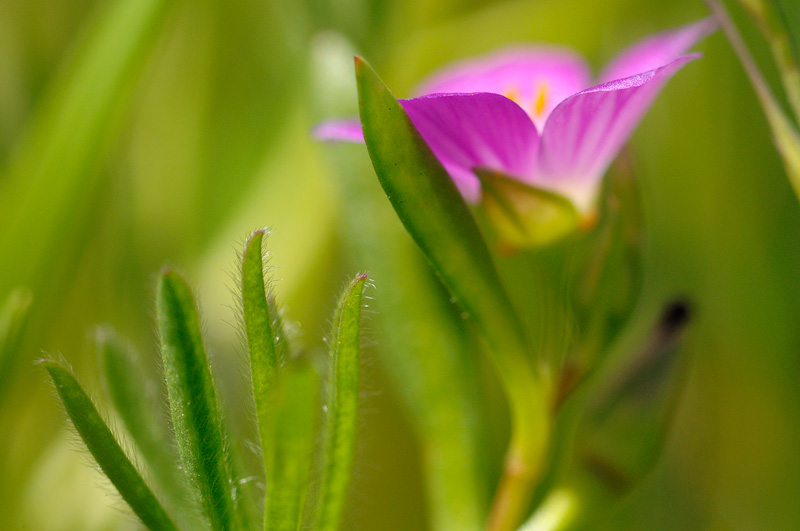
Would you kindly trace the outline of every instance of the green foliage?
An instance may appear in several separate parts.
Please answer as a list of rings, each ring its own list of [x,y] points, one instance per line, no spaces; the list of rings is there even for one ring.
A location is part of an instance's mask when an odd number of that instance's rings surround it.
[[[272,450],[269,446],[272,440],[271,427],[274,423],[275,412],[273,408],[278,374],[282,360],[279,359],[277,342],[285,337],[285,331],[272,329],[278,317],[268,302],[266,293],[262,247],[264,231],[256,231],[250,238],[245,247],[242,269],[242,294],[243,316],[251,369],[251,377],[262,450],[267,478],[273,465],[271,458]]]
[[[537,364],[530,351],[523,328],[501,282],[486,244],[472,215],[453,182],[424,142],[393,95],[365,61],[356,58],[356,67],[360,112],[365,141],[378,178],[401,221],[459,304],[476,323],[488,345],[511,408],[512,420],[512,437],[506,457],[506,469],[496,496],[489,528],[497,531],[511,529],[519,524],[526,510],[530,493],[542,468],[549,428],[546,392]]]
[[[10,293],[0,311],[0,396],[2,396],[18,365],[20,355],[19,348],[32,303],[32,295],[27,289],[16,289]]]
[[[473,318],[498,356],[518,357],[527,354],[525,335],[497,274],[485,242],[471,213],[452,180],[416,131],[399,103],[367,63],[356,58],[356,74],[358,82],[360,110],[366,144],[380,182],[403,224],[464,310]]]
[[[319,412],[319,377],[309,363],[294,361],[285,366],[270,406],[275,413],[268,442],[269,458],[271,465],[267,473],[268,480],[265,513],[265,530],[270,531],[297,531],[303,528],[303,519],[306,500],[309,496],[311,471]]]
[[[120,446],[87,395],[80,386],[68,368],[56,361],[49,360],[41,362],[52,378],[56,389],[73,424],[97,463],[119,492],[122,497],[144,524],[153,530],[178,530],[175,525]]]
[[[108,175],[100,170],[118,130],[120,116],[128,106],[131,89],[171,4],[171,0],[117,0],[104,5],[94,24],[88,27],[60,76],[52,82],[13,158],[3,174],[0,204],[0,255],[10,257],[24,251],[26,260],[8,260],[0,284],[0,294],[5,294],[16,285],[30,285],[34,292],[59,293],[65,280],[69,278],[72,259],[83,246],[89,233],[87,228],[96,213],[95,201]],[[54,262],[51,252],[57,245],[63,258]],[[55,302],[48,296],[41,301],[43,305]]]
[[[191,505],[192,498],[187,493],[186,479],[175,466],[177,456],[173,449],[174,441],[161,421],[162,409],[159,400],[159,390],[154,381],[147,377],[140,357],[131,349],[126,347],[114,331],[109,328],[102,328],[97,333],[98,362],[102,371],[102,379],[106,394],[110,399],[120,420],[132,438],[160,491],[169,497],[169,505],[171,509],[187,509],[186,505]]]
[[[334,316],[333,334],[330,340],[330,351],[327,405],[327,416],[325,429],[324,470],[321,486],[316,528],[322,531],[332,531],[339,527],[349,486],[354,456],[358,417],[360,371],[359,356],[361,336],[360,327],[363,292],[368,275],[362,274],[356,277],[345,290],[341,297]]]
[[[320,380],[310,361],[291,355],[274,301],[266,296],[262,249],[263,229],[248,238],[242,263],[242,312],[249,355],[258,430],[261,440],[266,486],[263,527],[267,531],[298,531],[314,517],[322,528],[333,531],[339,528],[352,470],[358,421],[362,297],[367,275],[358,275],[346,290],[337,309],[329,362],[331,377],[324,436],[323,479],[311,478],[317,442]],[[238,452],[243,442],[228,435],[217,399],[213,371],[206,354],[199,316],[189,285],[175,271],[165,270],[158,281],[156,304],[162,359],[172,421],[183,473],[179,474],[170,450],[172,442],[160,424],[152,386],[138,360],[122,346],[113,332],[102,330],[98,339],[104,384],[126,428],[176,510],[194,527],[192,508],[197,500],[212,531],[250,529],[249,509],[234,485],[243,464]],[[80,436],[121,495],[147,526],[153,529],[174,529],[172,522],[125,455],[70,371],[52,360],[44,363]],[[321,481],[317,513],[306,512],[311,485]],[[186,495],[185,484],[192,486],[193,494]]]
[[[168,270],[162,273],[157,290],[157,302],[158,326],[161,342],[162,361],[169,395],[171,415],[182,463],[202,505],[205,514],[215,530],[234,529],[232,478],[226,458],[225,436],[219,414],[214,384],[201,333],[198,313],[188,284],[177,273]]]

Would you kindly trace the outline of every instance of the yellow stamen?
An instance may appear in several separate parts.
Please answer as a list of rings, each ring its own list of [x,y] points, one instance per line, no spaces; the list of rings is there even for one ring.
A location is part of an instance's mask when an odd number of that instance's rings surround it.
[[[535,93],[536,94],[534,108],[534,115],[538,117],[542,115],[546,105],[549,91],[547,84],[543,83],[539,84]]]
[[[506,97],[519,105],[520,103],[520,97],[518,89],[514,88],[511,88],[506,90],[502,95]]]

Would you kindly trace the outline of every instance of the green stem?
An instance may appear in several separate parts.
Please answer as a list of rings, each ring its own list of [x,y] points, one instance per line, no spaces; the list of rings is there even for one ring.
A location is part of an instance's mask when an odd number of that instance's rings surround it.
[[[570,528],[577,520],[582,508],[582,503],[579,494],[575,491],[566,487],[556,489],[548,495],[534,514],[519,531],[563,531]]]
[[[508,392],[508,396],[512,417],[512,432],[509,447],[506,454],[503,473],[493,501],[487,526],[488,531],[513,531],[518,527],[525,517],[535,489],[544,469],[544,462],[547,451],[550,429],[547,395],[543,378],[535,376],[528,371],[502,371],[501,378],[505,376],[503,383]]]

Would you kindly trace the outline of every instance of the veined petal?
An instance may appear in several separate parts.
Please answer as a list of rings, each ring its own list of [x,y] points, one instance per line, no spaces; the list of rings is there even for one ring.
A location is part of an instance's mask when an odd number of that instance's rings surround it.
[[[323,122],[314,127],[311,132],[313,137],[318,140],[325,141],[341,141],[357,143],[364,143],[362,128],[360,121],[356,119],[350,120],[335,120]]]
[[[652,103],[668,79],[687,63],[700,56],[696,54],[681,57],[663,67],[597,86],[574,95],[562,102],[553,112],[547,122],[542,136],[535,184],[547,189],[551,189],[571,198],[581,212],[591,210],[603,174]]]
[[[440,94],[399,101],[415,127],[455,182],[461,192],[468,201],[477,202],[480,198],[480,183],[472,170],[477,167],[493,169],[524,180],[530,180],[533,176],[539,137],[537,130],[528,116],[518,105],[504,96],[488,93],[469,94]]]
[[[555,47],[519,47],[507,49],[475,59],[460,62],[437,72],[419,85],[415,92],[419,95],[442,93],[468,93],[483,92],[500,94],[511,98],[529,114],[537,126],[541,126],[553,108],[565,98],[590,86],[591,82],[590,70],[582,58],[569,50]]]
[[[716,30],[718,24],[714,18],[710,17],[700,21],[651,36],[638,42],[621,53],[608,65],[598,80],[603,83],[628,77],[664,66],[678,58],[702,38]]]

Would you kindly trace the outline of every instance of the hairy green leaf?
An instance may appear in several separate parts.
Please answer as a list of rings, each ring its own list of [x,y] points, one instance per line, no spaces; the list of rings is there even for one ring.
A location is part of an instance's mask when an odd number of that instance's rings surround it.
[[[367,275],[361,273],[347,287],[340,300],[334,318],[333,335],[330,346],[330,363],[324,457],[324,469],[319,498],[319,509],[316,528],[322,531],[332,531],[338,528],[344,508],[351,476],[358,419],[360,368],[359,362],[362,297]]]
[[[214,386],[202,338],[198,313],[188,284],[177,273],[167,270],[161,276],[157,290],[157,317],[161,342],[162,358],[169,397],[172,419],[181,459],[191,483],[199,495],[203,509],[214,530],[234,529],[234,518],[232,480],[227,463],[224,445],[225,439],[218,410]]]
[[[274,316],[266,295],[262,246],[265,231],[259,230],[252,234],[245,247],[242,268],[242,294],[243,316],[250,362],[252,384],[261,441],[262,451],[265,455],[265,466],[267,466],[267,458],[268,448],[271,443],[269,428],[273,414],[273,398],[280,361],[276,344],[276,333],[273,329]]]
[[[58,362],[48,360],[42,362],[52,378],[58,393],[73,424],[97,463],[129,506],[147,527],[153,530],[177,530],[176,526],[125,454],[86,393],[69,370]]]
[[[282,371],[272,406],[276,414],[272,429],[271,459],[272,465],[267,481],[265,527],[266,531],[296,531],[300,529],[308,490],[315,439],[319,404],[318,399],[319,377],[309,363],[291,363]]]
[[[99,329],[97,336],[98,353],[106,394],[110,397],[116,411],[148,465],[154,478],[166,496],[170,496],[170,508],[182,510],[187,501],[184,495],[186,487],[184,478],[176,465],[172,439],[160,421],[162,412],[156,382],[146,376],[143,368],[134,351],[124,345],[119,337],[110,328]]]

